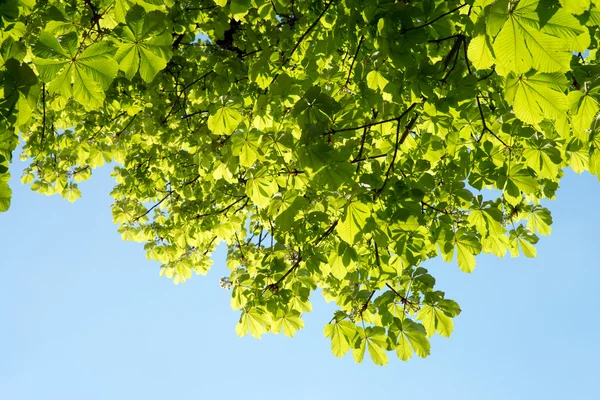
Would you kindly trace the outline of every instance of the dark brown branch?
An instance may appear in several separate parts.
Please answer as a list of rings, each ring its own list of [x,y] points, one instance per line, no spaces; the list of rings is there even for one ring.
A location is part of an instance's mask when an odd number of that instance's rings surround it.
[[[401,35],[409,31],[420,29],[428,26],[432,24],[450,14],[462,8],[468,4],[465,3],[445,13],[444,13],[430,21],[418,26],[413,27],[404,29],[401,30],[400,35]]]
[[[462,41],[464,42],[463,51],[464,55],[465,63],[467,67],[467,70],[470,76],[472,73],[472,69],[471,71],[470,63],[468,58],[467,49],[468,46],[467,45],[466,37],[463,36]]]
[[[428,43],[432,43],[439,44],[439,43],[444,41],[462,36],[462,34],[456,34],[454,35],[438,39],[432,40],[428,40]]]
[[[403,296],[398,292],[390,285],[387,283],[386,282],[386,286],[394,293],[400,298],[402,304],[406,305],[407,304],[412,306],[415,303],[410,302],[407,298]]]
[[[387,156],[387,154],[380,154],[378,155],[361,158],[358,158],[351,161],[349,162],[353,164],[355,163],[358,163],[369,160],[374,159],[383,158]]]
[[[289,55],[282,64],[282,67],[286,65],[289,61],[302,42],[306,37],[315,27],[334,2],[334,0],[330,0],[314,22],[312,24],[302,35],[296,43],[292,49],[291,53]]]
[[[577,90],[581,90],[581,86],[577,80],[575,76],[572,72],[569,72],[570,77],[571,75],[573,85]]]
[[[181,97],[188,89],[208,76],[214,72],[214,70],[210,70],[184,87],[183,88],[177,95],[177,97],[174,102],[173,105],[161,123],[162,125],[166,124],[169,118],[173,113],[175,109],[175,107],[178,103],[181,98]]]
[[[187,186],[196,182],[201,176],[202,175],[197,175],[196,177],[189,181],[183,184],[185,185],[182,186]]]
[[[370,294],[370,295],[365,302],[361,307],[359,311],[359,316],[360,314],[362,318],[362,315],[367,309],[370,302],[376,291],[377,290],[373,290]]]
[[[147,215],[154,209],[162,204],[172,193],[172,191],[169,191],[162,199],[150,208],[144,213],[135,218],[132,222],[133,223],[137,222],[139,219]]]
[[[394,169],[394,165],[396,160],[398,149],[404,142],[409,133],[417,119],[419,115],[417,113],[409,122],[406,127],[401,137],[399,137],[400,127],[400,122],[401,118],[398,119],[398,124],[396,134],[396,138],[394,151],[392,159],[387,169],[384,182],[380,189],[377,190],[377,194],[380,194],[384,189],[388,182],[391,171]]]
[[[479,95],[478,95],[476,99],[479,111],[483,126],[483,130],[482,133],[477,141],[479,143],[485,133],[485,132],[489,132],[491,134],[506,147],[509,148],[511,147],[509,146],[488,127],[486,121],[483,111]]]
[[[90,166],[88,165],[86,166],[85,166],[75,170],[72,171],[70,175],[72,177],[88,169],[90,169]]]
[[[299,254],[297,259],[296,261],[290,269],[280,278],[274,283],[269,285],[264,289],[266,290],[276,291],[279,289],[279,285],[294,271],[298,268],[299,265],[302,260],[302,256]]]
[[[345,86],[347,86],[349,83],[351,76],[352,70],[358,56],[359,51],[362,44],[365,38],[363,34],[360,39],[353,59],[350,67],[346,81],[344,85]]]
[[[203,114],[208,113],[210,112],[206,110],[199,110],[201,111],[192,112],[194,113],[184,115],[182,118],[183,119],[187,119],[199,114]]]
[[[414,103],[400,115],[396,117],[380,121],[370,123],[355,127],[337,129],[333,129],[327,132],[322,135],[325,136],[341,132],[359,130],[359,129],[368,128],[379,125],[384,123],[396,121],[400,120],[418,104]]]
[[[357,155],[356,159],[360,159],[362,157],[363,149],[364,151],[364,146],[368,130],[368,128],[364,128],[363,134],[361,138],[361,141],[358,155]],[[360,169],[361,164],[359,162],[356,168],[356,173],[358,173]]]
[[[441,80],[444,84],[448,78],[455,68],[456,67],[460,52],[460,48],[463,42],[463,36],[459,35],[450,52],[444,61],[444,70],[448,67],[450,61],[454,56],[454,61],[452,66]]]
[[[448,215],[452,214],[448,211],[444,210],[442,210],[433,206],[429,204],[424,201],[421,201],[421,203],[422,205],[438,212],[444,214]]]
[[[214,236],[211,240],[206,247],[206,249],[203,254],[203,256],[207,255],[210,251],[210,249],[214,242],[217,238],[217,236]]]
[[[240,251],[242,261],[245,261],[245,256],[243,251],[242,246],[240,242],[238,237],[237,232],[234,232],[235,237],[238,247]]]
[[[247,196],[243,196],[238,199],[227,206],[219,210],[209,213],[202,214],[198,214],[193,218],[197,219],[213,215],[225,214],[226,213],[234,206],[240,202],[245,199],[247,199]]]
[[[42,106],[43,110],[42,121],[42,130],[40,138],[40,145],[42,145],[44,141],[45,132],[46,118],[46,108],[45,87],[45,83],[42,83]]]
[[[480,78],[478,78],[478,81],[482,81],[487,79],[491,76],[496,72],[495,70],[495,66],[492,66],[491,71],[486,75]]]
[[[316,246],[318,245],[331,234],[337,225],[339,221],[340,220],[336,220],[315,242],[314,245]]]
[[[123,132],[133,123],[136,118],[138,114],[135,114],[130,120],[127,124],[121,131],[114,135],[118,139]]]

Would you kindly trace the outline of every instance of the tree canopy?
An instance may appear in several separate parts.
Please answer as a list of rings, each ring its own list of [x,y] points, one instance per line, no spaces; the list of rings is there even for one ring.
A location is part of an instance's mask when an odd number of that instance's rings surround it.
[[[553,199],[565,167],[600,174],[600,133],[596,122],[600,98],[597,58],[600,18],[600,0],[372,0],[0,0],[0,212],[10,208],[9,162],[21,136],[22,158],[30,161],[21,179],[35,191],[75,201],[81,194],[77,184],[90,178],[94,169],[108,163],[114,168],[113,217],[124,240],[143,242],[149,259],[161,262],[160,273],[179,283],[210,270],[212,251],[221,243],[226,243],[229,274],[220,284],[232,292],[231,306],[240,312],[237,334],[259,337],[268,332],[292,335],[303,326],[302,313],[311,311],[310,295],[316,290],[338,307],[324,331],[336,357],[351,352],[359,363],[367,353],[376,365],[386,364],[391,350],[402,360],[429,355],[431,335],[450,336],[460,307],[435,286],[435,279],[423,266],[424,261],[439,256],[472,273],[478,253],[535,257],[538,235],[550,234],[552,218],[542,199]]]

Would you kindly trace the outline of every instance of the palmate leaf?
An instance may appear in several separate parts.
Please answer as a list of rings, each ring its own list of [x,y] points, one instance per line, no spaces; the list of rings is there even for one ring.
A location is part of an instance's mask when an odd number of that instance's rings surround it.
[[[139,70],[140,75],[144,81],[151,82],[158,73],[166,67],[166,63],[171,57],[172,53],[171,49],[172,37],[164,22],[165,15],[159,11],[147,12],[140,6],[136,5],[129,10],[126,17],[127,25],[121,28],[119,33],[123,41],[118,48],[115,58],[119,63],[119,67],[131,80]]]
[[[120,23],[126,23],[126,19],[127,13],[132,7],[138,6],[143,8],[146,12],[150,12],[164,9],[163,1],[159,0],[114,0],[114,8],[109,8],[109,10],[113,16],[116,21]],[[113,5],[113,2],[108,3]]]
[[[567,86],[567,82],[563,74],[556,73],[554,74],[537,74],[528,76],[511,74],[506,79],[505,98],[513,107],[516,116],[524,122],[535,125],[539,123],[544,119],[556,120],[564,114],[568,108],[567,96],[563,93]]]
[[[476,234],[461,227],[456,233],[454,239],[454,243],[456,247],[457,259],[458,265],[461,270],[469,273],[473,271],[476,265],[475,256],[481,252],[481,244]]]
[[[304,322],[302,321],[300,312],[292,310],[286,313],[280,311],[277,318],[273,320],[271,327],[273,333],[278,333],[283,331],[284,335],[289,337],[293,337],[297,330],[304,328]]]
[[[382,90],[384,89],[388,82],[388,80],[382,75],[380,71],[376,70],[373,70],[368,73],[366,78],[368,87],[375,90],[381,89]]]
[[[581,14],[590,9],[592,5],[592,0],[559,0],[560,3],[564,10],[570,13],[575,14]]]
[[[413,352],[419,357],[424,358],[430,354],[430,344],[427,336],[427,332],[423,325],[416,323],[410,319],[407,318],[401,321],[397,320],[394,332],[397,336],[396,347],[396,353],[399,358],[404,361],[408,361],[412,356]]]
[[[427,337],[431,337],[436,332],[445,337],[449,337],[454,329],[454,325],[452,319],[460,314],[461,310],[456,302],[443,298],[443,292],[435,291],[427,294],[423,305],[417,315],[416,319],[421,321],[427,333]]]
[[[352,247],[347,245],[345,242],[341,241],[336,249],[332,251],[328,259],[328,265],[325,267],[323,272],[328,273],[330,272],[333,276],[339,280],[343,280],[351,269],[352,263],[357,260],[357,256],[356,252]]]
[[[353,357],[358,362],[362,362],[366,350],[367,350],[373,362],[377,365],[386,365],[388,362],[388,357],[386,352],[387,348],[387,336],[384,328],[376,326],[374,327],[366,327],[365,329],[361,329],[356,338],[356,339],[353,351]]]
[[[538,136],[537,138],[529,143],[532,147],[524,149],[523,154],[525,158],[525,166],[529,167],[536,172],[537,176],[541,178],[553,179],[557,176],[562,159],[560,152],[556,148],[553,142]]]
[[[207,124],[210,131],[216,134],[231,135],[241,122],[243,118],[241,114],[233,104],[225,102],[209,116]]]
[[[349,321],[345,320],[337,321],[336,322],[325,325],[324,330],[325,336],[331,339],[331,349],[333,354],[337,357],[343,357],[351,348],[351,344],[354,343],[354,339],[357,333],[356,325]]]
[[[487,237],[482,238],[482,248],[483,252],[489,254],[493,254],[498,257],[505,257],[506,251],[510,249],[510,244],[509,239],[507,235],[503,233],[491,233]]]
[[[370,210],[367,205],[358,201],[353,201],[348,204],[340,221],[336,226],[336,230],[342,240],[351,245],[354,244],[366,224],[366,220],[370,214]]]
[[[10,207],[12,192],[10,188],[7,183],[0,181],[0,212],[4,212],[7,211]]]
[[[509,12],[509,7],[505,7],[506,21],[494,41],[494,50],[499,70],[502,75],[507,75],[511,72],[518,75],[528,72],[532,68],[540,72],[545,72],[549,73],[569,70],[572,53],[575,50],[571,39],[585,32],[573,17],[564,12],[558,12],[542,25],[538,12],[541,7],[551,7],[535,0],[524,0],[519,2],[514,10]]]
[[[112,57],[114,50],[108,41],[98,42],[87,47],[80,52],[77,34],[73,32],[61,37],[61,42],[48,32],[42,32],[39,37],[37,45],[34,52],[37,56],[34,61],[42,81],[48,84],[47,89],[50,94],[58,94],[66,99],[73,98],[88,110],[97,109],[103,104],[106,90],[116,75],[118,68],[117,64]]]
[[[597,101],[593,95],[597,95],[599,89],[595,88],[588,93],[580,91],[569,92],[568,98],[570,106],[571,122],[571,126],[576,137],[582,140],[587,140],[592,123],[592,122],[597,115],[600,108]]]
[[[417,320],[421,321],[427,332],[427,337],[431,337],[436,332],[445,337],[449,337],[454,329],[452,318],[443,313],[440,309],[430,305],[426,305],[422,307],[417,316]]]
[[[532,232],[536,232],[542,235],[549,235],[551,232],[552,217],[548,209],[538,205],[533,205],[528,211],[524,213],[524,218],[527,218],[527,226]]]
[[[20,63],[13,58],[9,58],[5,64],[6,72],[4,83],[4,98],[0,103],[0,109],[15,109],[17,113],[16,125],[20,126],[24,124],[30,119],[31,113],[35,110],[40,93],[37,77],[31,68],[25,63]]]
[[[268,315],[265,311],[259,308],[253,308],[242,313],[240,320],[236,326],[236,333],[240,336],[244,336],[249,333],[256,338],[260,338],[262,335],[270,330],[271,321]]]
[[[519,255],[519,248],[526,257],[530,258],[534,258],[536,255],[536,250],[534,246],[532,246],[538,242],[538,237],[529,230],[529,228],[520,225],[515,229],[510,230],[510,238],[511,246],[510,251],[512,256],[515,257]]]
[[[468,49],[468,57],[469,59],[477,69],[486,69],[492,67],[495,58],[494,56],[493,49],[490,37],[484,33],[481,33],[470,41]]]
[[[263,208],[267,206],[270,202],[273,196],[278,190],[278,186],[275,180],[271,177],[262,177],[260,178],[249,179],[246,184],[246,193],[256,206]]]

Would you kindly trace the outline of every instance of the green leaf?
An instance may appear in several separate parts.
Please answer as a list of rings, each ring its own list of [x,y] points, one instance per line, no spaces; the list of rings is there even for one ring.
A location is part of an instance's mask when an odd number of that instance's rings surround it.
[[[527,227],[533,232],[539,233],[543,235],[549,235],[551,231],[552,218],[548,209],[545,208],[538,205],[533,205],[529,211],[524,214],[524,218],[528,219],[527,223]]]
[[[370,214],[370,210],[367,205],[358,201],[351,201],[346,207],[343,215],[340,221],[336,226],[336,230],[342,240],[351,245],[353,245],[360,237],[367,221],[366,221]]]
[[[516,229],[511,230],[510,235],[511,247],[510,251],[512,256],[515,257],[519,255],[519,248],[526,257],[533,258],[536,256],[536,250],[534,246],[532,246],[538,242],[538,237],[534,234],[527,228],[520,224]]]
[[[38,46],[35,48],[38,56],[34,60],[42,80],[48,84],[47,89],[50,94],[58,94],[67,99],[72,97],[89,111],[100,108],[104,101],[106,90],[118,72],[118,65],[112,57],[113,50],[109,42],[101,42],[92,44],[79,53],[77,45],[78,38],[74,32],[62,37],[61,43],[49,33],[42,32],[38,40]]]
[[[302,329],[304,326],[300,313],[296,311],[291,311],[287,313],[282,312],[278,313],[278,318],[274,319],[271,328],[274,333],[278,333],[283,329],[284,334],[289,337],[293,337],[297,330]]]
[[[424,305],[419,312],[417,316],[417,320],[422,321],[427,333],[427,337],[431,337],[436,332],[445,337],[450,337],[454,327],[452,318],[448,316],[438,308],[430,305]]]
[[[575,14],[582,14],[587,10],[591,8],[591,0],[559,0],[560,3],[564,10],[570,13]]]
[[[420,324],[416,323],[409,319],[405,319],[402,321],[397,321],[397,328],[398,330],[397,334],[396,353],[399,358],[404,361],[408,361],[414,352],[418,357],[425,358],[430,354],[430,345],[425,328]]]
[[[492,45],[490,39],[488,35],[482,33],[471,40],[469,44],[468,51],[468,57],[469,59],[477,69],[487,69],[491,67],[494,63],[494,55]]]
[[[0,4],[0,209],[5,210],[10,202],[9,164],[19,140],[25,164],[22,181],[40,194],[58,194],[72,202],[81,195],[77,184],[90,178],[94,168],[110,163],[116,184],[111,192],[113,217],[124,240],[143,242],[147,257],[161,263],[160,273],[178,283],[209,271],[213,250],[225,245],[228,265],[220,285],[232,291],[231,306],[241,313],[236,332],[256,336],[269,332],[293,336],[303,325],[302,316],[312,308],[309,298],[318,290],[336,311],[325,330],[336,356],[352,351],[358,362],[366,355],[382,366],[392,350],[403,360],[430,354],[428,335],[450,336],[460,306],[435,288],[436,280],[421,265],[438,255],[468,272],[474,270],[477,254],[535,256],[536,234],[549,234],[552,220],[544,204],[558,195],[564,168],[600,174],[598,29],[600,16],[596,0],[478,0],[456,3],[438,0],[393,2],[291,2],[287,0],[220,0],[203,2],[151,0],[50,1],[16,0]]]
[[[238,126],[242,120],[242,116],[238,110],[232,106],[224,104],[208,117],[208,127],[213,134],[222,135],[231,135]]]
[[[278,187],[277,182],[273,179],[269,177],[259,178],[249,179],[246,183],[246,193],[255,205],[261,208],[268,206],[274,194],[278,192]]]
[[[11,200],[12,192],[10,188],[7,183],[1,182],[0,183],[0,212],[4,212],[8,210],[10,206]]]
[[[559,15],[548,28],[540,30],[540,20],[538,12],[539,1],[523,1],[518,3],[513,12],[505,10],[507,19],[494,42],[494,50],[501,75],[507,76],[510,72],[518,75],[526,73],[533,68],[539,72],[550,73],[570,70],[571,50],[568,41],[564,40],[573,32],[570,26],[571,20],[565,20],[564,15]],[[577,33],[583,33],[580,29]]]
[[[527,123],[535,125],[539,123],[544,119],[557,120],[568,108],[567,98],[563,91],[566,86],[566,82],[563,74],[537,74],[530,76],[519,76],[511,74],[507,77],[505,93],[505,97],[508,102],[513,105],[515,114],[518,118]]]
[[[469,231],[464,228],[460,228],[456,233],[454,240],[454,243],[456,247],[458,265],[461,270],[465,272],[470,273],[474,270],[476,263],[474,256],[481,252],[481,244],[475,233]]]
[[[374,71],[370,71],[367,75],[367,83],[368,87],[375,90],[379,89],[383,90],[389,81],[377,70],[372,70]]]
[[[141,7],[136,5],[129,10],[126,17],[127,25],[121,28],[120,35],[123,39],[114,58],[119,62],[119,69],[125,72],[126,76],[131,80],[138,71],[144,81],[151,82],[160,71],[164,69],[172,54],[171,48],[172,38],[164,23],[165,15],[159,11],[147,12]]]
[[[368,351],[371,358],[374,363],[381,366],[388,364],[388,357],[386,352],[387,348],[387,337],[385,331],[382,327],[366,327],[366,342],[368,346]]]
[[[337,357],[343,357],[350,349],[356,335],[356,326],[349,321],[335,321],[334,323],[325,325],[324,330],[325,336],[331,339],[331,349],[333,354]]]
[[[256,338],[260,338],[264,333],[269,331],[271,322],[267,314],[262,310],[258,308],[253,308],[243,313],[236,327],[236,333],[240,336],[244,336],[249,333]]]

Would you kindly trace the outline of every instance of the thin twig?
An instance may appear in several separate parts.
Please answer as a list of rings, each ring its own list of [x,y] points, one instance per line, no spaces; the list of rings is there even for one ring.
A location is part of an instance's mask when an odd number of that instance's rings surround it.
[[[350,67],[346,81],[344,85],[345,86],[347,86],[350,80],[353,67],[355,63],[358,56],[359,51],[362,44],[365,38],[363,34],[360,39],[353,59]]]
[[[380,121],[370,123],[355,127],[336,129],[332,129],[322,135],[325,136],[341,132],[359,130],[359,129],[368,128],[389,122],[397,121],[401,119],[417,105],[417,103],[412,103],[402,114],[396,117]]]
[[[320,20],[328,10],[335,0],[330,0],[314,22],[312,24],[303,34],[296,43],[288,57],[284,61],[281,66],[284,67],[289,61],[302,42],[309,33],[313,30]]]
[[[42,106],[43,110],[42,123],[42,130],[40,138],[40,145],[42,145],[44,141],[45,132],[46,118],[46,108],[45,87],[45,83],[42,83]]]
[[[162,204],[172,193],[172,191],[169,191],[162,199],[150,208],[144,213],[135,218],[132,222],[133,223],[137,222],[139,219],[147,215],[154,209]]]
[[[400,35],[401,35],[409,31],[420,29],[428,26],[434,23],[440,19],[462,8],[467,5],[469,4],[465,3],[445,13],[444,13],[430,21],[421,25],[409,28],[404,29],[400,31]]]
[[[400,127],[400,119],[398,119],[398,124],[396,134],[396,139],[394,151],[392,159],[387,169],[385,177],[384,182],[380,189],[378,189],[376,193],[379,194],[383,191],[388,182],[391,171],[394,169],[394,165],[396,160],[398,149],[404,142],[409,133],[417,119],[419,115],[417,113],[407,125],[404,132],[403,131],[402,137],[399,137]]]

